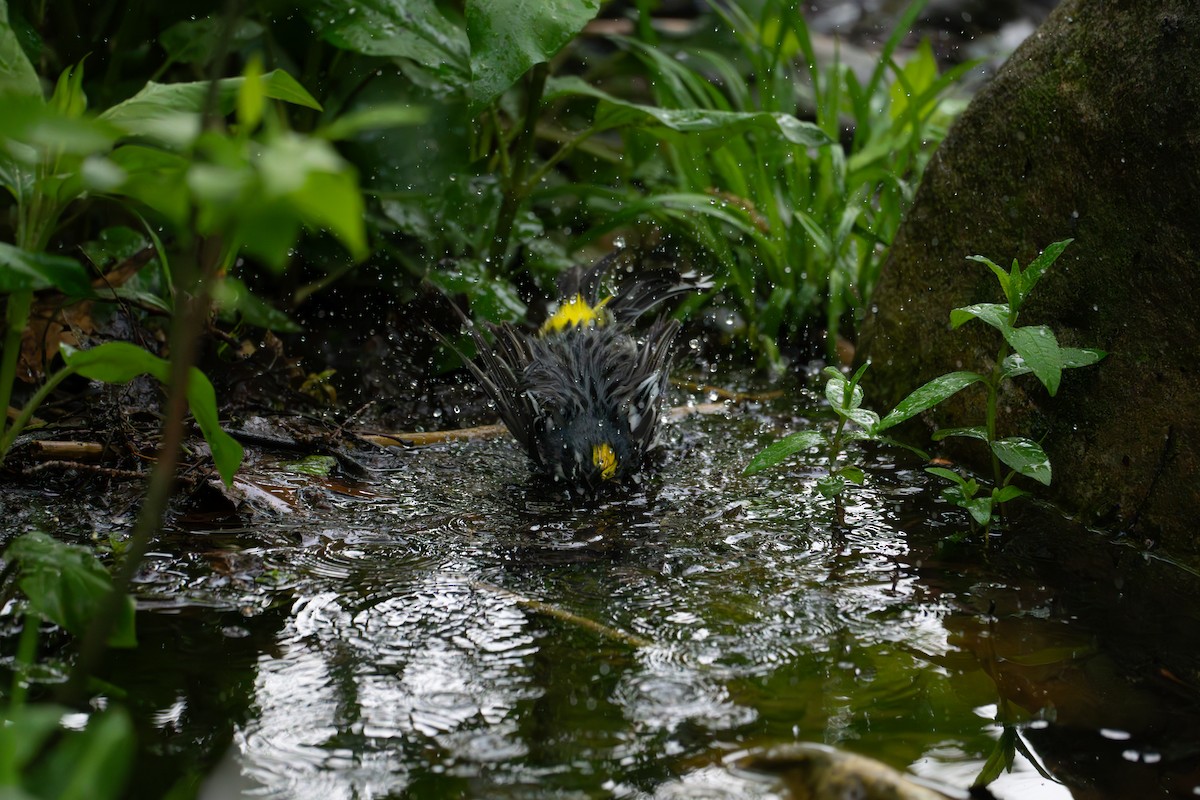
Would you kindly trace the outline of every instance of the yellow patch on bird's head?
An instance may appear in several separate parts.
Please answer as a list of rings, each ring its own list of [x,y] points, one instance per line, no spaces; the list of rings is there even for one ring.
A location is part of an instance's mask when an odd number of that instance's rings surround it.
[[[615,477],[617,466],[617,460],[615,452],[609,444],[605,443],[593,446],[592,453],[592,460],[594,465],[600,469],[600,475],[603,480],[609,480]]]
[[[572,297],[562,301],[558,308],[543,324],[540,330],[541,334],[556,333],[577,327],[600,326],[604,325],[608,319],[608,314],[603,309],[611,297],[606,298],[592,307],[581,294],[577,294]]]

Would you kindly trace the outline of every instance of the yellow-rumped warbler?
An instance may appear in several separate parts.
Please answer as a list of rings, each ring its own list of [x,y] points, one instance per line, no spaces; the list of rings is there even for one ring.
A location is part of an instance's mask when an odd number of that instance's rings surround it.
[[[535,335],[508,324],[486,325],[495,340],[491,343],[464,317],[478,354],[475,360],[462,360],[495,404],[503,422],[528,454],[535,469],[579,494],[593,494],[606,484],[619,482],[637,475],[655,444],[668,380],[672,345],[680,323],[661,316],[640,336],[633,329],[634,320],[660,303],[713,285],[697,273],[664,269],[642,272],[629,277],[616,295],[601,297],[601,280],[615,262],[615,254],[590,267],[574,267],[560,278],[561,301]]]

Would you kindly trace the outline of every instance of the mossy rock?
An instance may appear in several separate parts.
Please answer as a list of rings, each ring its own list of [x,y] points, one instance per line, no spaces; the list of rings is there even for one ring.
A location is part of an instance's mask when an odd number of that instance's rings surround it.
[[[1032,376],[1021,377],[1001,402],[1002,431],[1040,438],[1054,465],[1052,497],[1088,520],[1193,557],[1200,550],[1200,356],[1200,265],[1200,4],[1192,0],[1065,0],[972,102],[935,155],[883,271],[874,299],[878,311],[865,325],[858,352],[873,362],[867,391],[883,408],[933,376],[956,369],[990,370],[999,342],[995,331],[977,322],[951,332],[947,315],[953,306],[1004,300],[990,270],[964,258],[980,253],[1005,266],[1016,256],[1026,266],[1046,244],[1072,236],[1075,240],[1037,288],[1020,324],[1049,324],[1063,346],[1098,347],[1111,353],[1100,365],[1066,372],[1058,395],[1051,399]],[[923,420],[932,427],[981,423],[982,396],[967,391]],[[964,444],[960,456],[985,454]]]

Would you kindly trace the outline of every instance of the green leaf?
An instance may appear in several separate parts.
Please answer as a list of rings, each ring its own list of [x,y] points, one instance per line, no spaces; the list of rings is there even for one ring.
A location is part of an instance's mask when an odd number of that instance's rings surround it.
[[[126,171],[127,178],[121,190],[123,195],[144,204],[177,225],[188,225],[191,202],[185,177],[191,161],[186,157],[160,149],[138,145],[125,145],[114,149],[110,159]]]
[[[1023,496],[1027,496],[1029,493],[1014,485],[1010,484],[992,492],[994,504],[1004,503]]]
[[[133,726],[126,712],[120,708],[113,708],[92,716],[84,730],[67,734],[33,771],[29,781],[39,789],[39,796],[53,797],[59,800],[115,800],[123,796],[126,782],[137,746]]]
[[[81,62],[75,66],[67,68],[61,73],[54,90],[47,104],[49,108],[68,118],[80,118],[87,109],[87,100],[82,88],[82,83],[84,74],[83,63]]]
[[[1010,306],[1006,304],[981,303],[954,309],[950,312],[950,319],[953,328],[957,328],[966,322],[977,318],[1002,332],[1012,330],[1009,322]]]
[[[116,126],[129,135],[150,137],[175,145],[187,145],[200,134],[200,114],[204,109],[210,95],[210,83],[206,81],[166,84],[151,81],[131,98],[104,111],[99,118]],[[283,70],[274,70],[259,77],[263,94],[267,97],[318,110],[322,107],[296,80]],[[218,80],[216,93],[217,111],[225,115],[233,111],[246,78],[236,77]]]
[[[981,426],[972,426],[970,427],[940,428],[932,433],[931,437],[933,441],[941,441],[947,438],[955,437],[970,438],[978,439],[985,442],[989,440],[985,428]]]
[[[1025,363],[1019,354],[1013,353],[1005,357],[1001,364],[1001,376],[1004,378],[1012,378],[1033,372]]]
[[[262,36],[265,28],[257,22],[239,16],[230,27],[223,18],[206,17],[199,19],[181,21],[171,26],[159,36],[158,42],[174,61],[185,63],[207,63],[217,51],[218,45],[227,46],[231,52],[238,50]],[[228,38],[222,43],[222,37]]]
[[[223,481],[227,486],[231,485],[234,477],[243,459],[244,451],[241,445],[220,427],[215,390],[205,374],[193,366],[190,371],[187,393],[189,408],[211,450],[216,467]]]
[[[974,787],[985,787],[1000,777],[1003,772],[1012,768],[1015,756],[1015,745],[1018,740],[1016,727],[1006,725],[1003,729],[1001,736],[996,742],[984,765],[972,785]],[[1037,758],[1031,760],[1036,764]]]
[[[968,256],[968,260],[975,261],[987,265],[995,274],[1010,305],[1014,305],[1015,302],[1019,304],[1019,297],[1014,297],[1012,275],[991,260],[981,255]]]
[[[592,86],[577,77],[569,76],[547,81],[546,100],[570,96],[582,96],[599,99],[593,125],[600,130],[622,127],[635,127],[659,133],[672,132],[700,137],[714,146],[752,130],[760,131],[798,145],[817,147],[830,144],[830,138],[816,125],[798,120],[794,115],[768,112],[742,112],[704,109],[667,109],[625,101]]]
[[[1106,357],[1108,352],[1093,348],[1080,348],[1066,347],[1060,349],[1063,369],[1086,367],[1097,363]]]
[[[848,437],[853,438],[853,434],[861,434],[863,440],[875,441],[882,444],[907,450],[922,459],[927,461],[931,458],[928,453],[921,449],[899,440],[889,437],[873,433],[866,432],[850,431],[843,434],[844,438]]]
[[[406,103],[389,103],[367,107],[341,115],[328,125],[317,131],[316,135],[334,141],[348,139],[365,131],[422,124],[428,121],[430,115],[428,108],[412,106]]]
[[[846,481],[858,485],[862,485],[865,480],[865,474],[863,470],[856,466],[850,465],[842,468],[836,471],[835,475],[842,477]]]
[[[599,11],[600,0],[466,0],[467,35],[471,45],[471,109],[477,112],[506,90],[534,65],[548,61],[576,36]]]
[[[840,374],[836,377],[827,380],[825,391],[826,398],[834,409],[840,411],[846,411],[859,408],[864,400],[864,390],[856,384],[848,399],[845,394],[846,387],[850,385],[848,380]]]
[[[137,346],[124,342],[109,342],[87,350],[79,351],[62,347],[64,362],[78,373],[90,379],[111,383],[127,383],[142,374],[150,374],[164,384],[170,381],[170,363]],[[219,473],[227,486],[231,483],[244,455],[242,446],[220,428],[215,392],[209,379],[198,369],[194,367],[190,370],[187,396],[190,410],[210,448]]]
[[[989,496],[970,498],[962,505],[968,512],[978,525],[986,525],[990,522],[993,511],[993,499]]]
[[[832,476],[825,476],[817,480],[816,487],[819,493],[826,498],[833,498],[843,493],[846,487],[846,480],[840,475],[834,475]]]
[[[37,703],[20,706],[7,705],[3,715],[3,723],[0,727],[0,752],[9,753],[12,760],[11,765],[19,773],[28,773],[27,764],[42,751],[44,745],[60,728],[61,718],[70,712],[68,708],[47,703]],[[25,795],[15,795],[13,800],[25,800]]]
[[[1005,331],[1005,338],[1016,353],[1020,355],[1025,366],[1029,368],[1046,388],[1051,396],[1055,395],[1060,384],[1064,358],[1053,331],[1046,325],[1022,327]]]
[[[303,328],[284,313],[250,292],[242,280],[226,276],[214,286],[214,300],[223,310],[237,312],[250,325],[277,332],[294,333],[302,332]]]
[[[262,69],[261,56],[255,55],[250,58],[243,72],[243,82],[237,93],[236,104],[238,125],[245,132],[255,131],[262,119],[266,100]]]
[[[82,636],[92,622],[96,611],[113,588],[110,576],[91,551],[83,547],[64,544],[41,532],[27,533],[13,541],[5,555],[16,561],[20,571],[19,586],[28,599],[32,609],[45,618],[78,636]],[[134,603],[132,597],[124,596],[117,618],[108,639],[108,645],[115,647],[136,647],[134,627]]]
[[[745,468],[743,475],[750,475],[775,466],[795,453],[806,451],[815,447],[822,447],[828,444],[827,437],[819,431],[807,430],[793,433],[773,443],[756,455]]]
[[[871,431],[876,430],[880,420],[879,415],[873,411],[867,409],[857,408],[846,412],[836,406],[834,409],[840,416],[844,414],[846,418],[852,421],[867,431]]]
[[[1038,443],[1023,437],[1012,437],[998,440],[992,443],[992,452],[1006,465],[1018,473],[1048,486],[1051,482],[1051,466],[1048,457]]]
[[[949,480],[960,486],[966,485],[966,480],[956,472],[942,467],[926,467],[925,471],[930,474]]]
[[[315,31],[334,46],[372,56],[406,58],[464,90],[470,74],[469,56],[470,47],[465,30],[445,17],[432,0],[357,0],[353,4],[341,0],[318,0],[307,6],[309,19]]]
[[[9,22],[6,2],[0,2],[0,96],[20,96],[42,100],[42,90],[36,70],[25,54],[20,44],[19,38]]]
[[[1049,245],[1025,270],[1022,274],[1021,280],[1020,295],[1022,304],[1047,270],[1058,258],[1068,245],[1072,243],[1073,239],[1066,239]]]
[[[915,390],[900,402],[875,428],[876,432],[885,430],[898,424],[937,405],[956,393],[970,385],[984,380],[983,376],[976,373],[965,371],[957,371],[937,377]]]
[[[27,291],[53,287],[72,297],[91,297],[93,293],[86,269],[73,258],[45,253],[30,252],[0,241],[0,292]]]

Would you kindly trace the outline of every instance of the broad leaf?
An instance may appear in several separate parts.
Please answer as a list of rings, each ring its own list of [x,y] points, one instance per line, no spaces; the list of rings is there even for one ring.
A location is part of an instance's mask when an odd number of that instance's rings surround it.
[[[956,472],[942,467],[926,467],[925,472],[950,481],[959,486],[965,485],[966,480]]]
[[[827,438],[822,432],[807,430],[793,433],[775,442],[757,454],[750,462],[744,470],[743,475],[751,475],[778,464],[795,453],[806,451],[816,447],[826,446],[828,442]]]
[[[1060,349],[1063,369],[1086,367],[1097,363],[1107,357],[1107,352],[1094,348],[1081,348],[1065,347]]]
[[[272,331],[290,333],[299,333],[304,329],[285,314],[251,292],[244,282],[239,279],[225,276],[214,287],[214,300],[223,310],[236,312],[250,325]]]
[[[467,34],[471,45],[471,108],[477,112],[506,90],[534,65],[548,61],[576,36],[599,11],[600,0],[467,0],[466,7]]]
[[[898,424],[937,405],[964,388],[985,379],[980,374],[966,371],[959,371],[942,375],[932,380],[915,390],[899,403],[892,411],[887,414],[875,428],[876,432],[885,430]]]
[[[1093,365],[1107,357],[1107,352],[1093,348],[1083,348],[1061,347],[1059,351],[1063,369],[1079,368]],[[1032,370],[1018,353],[1013,353],[1006,357],[1002,364],[1002,376],[1009,378],[1031,373]]]
[[[1013,437],[994,441],[992,445],[992,450],[999,460],[1018,473],[1048,486],[1051,482],[1051,464],[1046,454],[1038,443],[1023,437]]]
[[[865,480],[865,474],[863,470],[856,466],[850,465],[837,470],[836,475],[845,479],[845,481],[858,485],[862,485]]]
[[[821,495],[827,498],[833,498],[843,493],[846,487],[846,479],[841,475],[835,475],[821,477],[816,483],[816,488]]]
[[[408,59],[449,81],[460,89],[464,88],[470,73],[469,60],[470,47],[465,30],[445,17],[432,0],[357,0],[350,4],[342,0],[318,0],[307,4],[309,19],[317,33],[335,46],[367,55]]]
[[[132,723],[123,708],[113,708],[94,714],[83,731],[70,731],[34,768],[29,782],[38,787],[39,796],[67,800],[113,800],[125,796],[125,786],[136,748],[136,739]]]
[[[204,110],[210,94],[210,83],[206,81],[166,84],[151,81],[131,98],[106,110],[99,118],[118,127],[129,135],[150,137],[176,145],[189,144],[200,132],[200,113]],[[275,70],[258,77],[264,96],[321,111],[321,106],[295,79],[282,70]],[[216,111],[226,115],[233,111],[245,79],[240,77],[217,80]]]
[[[989,496],[971,498],[962,504],[977,524],[983,526],[988,524],[991,520],[993,508],[993,499]]]
[[[1016,498],[1029,495],[1027,492],[1014,485],[1010,484],[993,492],[993,497],[994,503],[1004,503]]]
[[[935,441],[941,441],[947,438],[955,437],[979,439],[985,442],[988,440],[987,433],[984,427],[980,426],[973,426],[969,427],[941,428],[932,433],[931,438]]]
[[[127,383],[142,374],[149,374],[166,384],[170,379],[170,366],[168,362],[134,345],[123,342],[109,342],[88,350],[78,351],[66,347],[62,348],[64,360],[70,368],[87,378],[110,383]],[[187,391],[189,408],[210,448],[219,473],[227,485],[231,483],[243,457],[243,447],[220,427],[215,392],[209,379],[198,369],[194,367],[190,370]]]
[[[851,384],[842,375],[832,378],[826,382],[825,394],[828,401],[833,408],[840,411],[854,410],[860,407],[864,399],[864,390],[859,386],[855,385],[848,399],[845,394],[845,388]]]
[[[42,99],[42,90],[36,70],[22,49],[17,34],[9,23],[7,8],[7,3],[0,0],[0,96],[6,95]]]
[[[223,44],[236,51],[262,36],[264,29],[258,22],[239,17],[229,26],[222,17],[210,17],[198,19],[185,20],[172,25],[159,36],[158,42],[174,61],[186,63],[206,63],[222,42],[222,37],[228,37]]]
[[[18,537],[6,550],[6,556],[18,563],[20,572],[19,585],[34,610],[45,618],[78,636],[85,633],[105,598],[113,589],[111,577],[89,549],[62,543],[43,533],[33,532]],[[109,646],[136,647],[134,628],[134,605],[132,597],[125,596],[108,639]]]
[[[867,431],[872,431],[876,429],[880,421],[879,415],[873,411],[861,408],[853,409],[848,412],[843,412],[835,406],[835,409],[840,415],[844,413],[846,417]]]
[[[781,113],[724,111],[701,109],[667,109],[625,101],[594,87],[577,77],[569,76],[548,81],[546,99],[584,95],[599,100],[593,125],[598,129],[632,127],[699,136],[711,141],[713,146],[751,130],[757,130],[793,143],[806,146],[824,146],[832,141],[817,125],[799,120],[793,115]]]
[[[982,303],[953,309],[950,313],[950,319],[953,328],[957,328],[966,322],[976,318],[998,329],[1003,333],[1012,329],[1009,322],[1010,308],[1007,304]]]
[[[54,287],[72,297],[87,297],[93,294],[86,269],[73,258],[45,253],[30,252],[0,241],[0,292],[27,291]]]
[[[1046,388],[1051,396],[1055,395],[1060,384],[1063,365],[1063,356],[1053,332],[1048,326],[1040,325],[1005,330],[1005,338],[1016,353],[1020,355],[1026,367],[1030,369]]]

